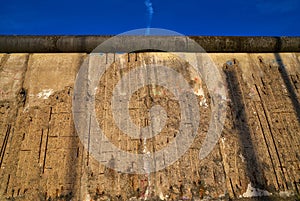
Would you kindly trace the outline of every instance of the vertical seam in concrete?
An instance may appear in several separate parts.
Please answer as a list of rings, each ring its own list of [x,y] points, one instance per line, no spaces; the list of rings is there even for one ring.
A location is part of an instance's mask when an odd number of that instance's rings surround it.
[[[27,71],[29,67],[29,60],[31,56],[31,54],[28,54],[25,61],[24,66],[25,68],[23,73],[22,74],[21,89],[21,90],[24,89],[24,85],[27,72]],[[26,104],[26,102],[28,99],[27,94],[28,96],[26,89],[25,92],[25,94],[23,106],[24,108]],[[18,107],[18,111],[20,108],[21,107]]]
[[[46,139],[45,145],[45,149],[43,163],[43,169],[42,173],[46,172],[45,171],[46,157],[48,143],[49,133],[49,127],[48,129]]]
[[[229,178],[230,184],[231,189],[234,197],[236,197],[236,194],[234,190],[231,178]]]
[[[89,119],[89,124],[88,139],[88,143],[87,158],[87,166],[89,166],[89,160],[90,146],[90,139],[91,125],[91,113]]]
[[[5,190],[4,193],[6,194],[8,191],[9,184],[11,175],[9,173],[8,177]]]
[[[10,132],[11,128],[11,126],[12,125],[8,124],[4,140],[3,141],[3,142],[0,153],[0,158],[1,156],[0,161],[0,168],[1,168],[3,161],[6,149],[8,142]]]
[[[42,145],[43,143],[43,139],[44,129],[42,129],[41,138],[40,137],[39,151],[38,160],[38,164],[40,162],[41,152]]]
[[[50,130],[50,124],[52,112],[52,107],[50,107],[49,116],[48,124],[47,133],[45,145],[45,149],[43,163],[43,170],[42,174],[43,173],[45,172],[46,158],[47,151],[48,147],[48,141]]]

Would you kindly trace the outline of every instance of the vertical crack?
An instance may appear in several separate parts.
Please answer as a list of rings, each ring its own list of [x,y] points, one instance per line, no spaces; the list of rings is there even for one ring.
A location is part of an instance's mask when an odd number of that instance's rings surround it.
[[[5,152],[7,145],[8,141],[11,128],[11,127],[10,123],[7,127],[7,128],[4,140],[3,141],[3,142],[0,153],[0,168],[1,168],[3,161],[5,153]]]

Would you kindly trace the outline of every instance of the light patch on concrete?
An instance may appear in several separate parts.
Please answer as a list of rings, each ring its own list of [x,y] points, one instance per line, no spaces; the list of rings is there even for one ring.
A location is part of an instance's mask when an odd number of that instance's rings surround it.
[[[239,197],[254,197],[269,196],[273,194],[269,192],[268,191],[259,189],[257,188],[252,187],[252,184],[250,183],[249,182],[248,187],[245,193],[241,196]]]
[[[91,201],[91,196],[88,194],[87,193],[85,201]]]
[[[224,146],[226,138],[224,137],[223,138],[222,136],[221,141]]]
[[[48,99],[51,94],[53,93],[53,89],[44,89],[43,91],[37,94],[37,97],[40,98],[44,99]]]
[[[149,163],[150,153],[147,149],[147,142],[145,137],[143,145],[144,145],[144,147],[143,152],[145,156],[144,161],[144,170],[145,170],[148,183],[147,188],[145,192],[145,200],[147,200],[150,194],[151,183],[150,172],[150,165]]]
[[[280,197],[289,197],[294,196],[294,193],[291,191],[280,191],[279,194]]]
[[[119,68],[119,69],[123,69],[127,67],[128,59],[127,57],[126,60],[124,54],[123,56],[119,56],[118,60],[119,58],[119,65],[120,63]]]
[[[194,90],[194,94],[200,97],[200,104],[199,102],[200,106],[208,107],[206,98],[205,97],[204,91],[203,88],[199,88],[196,90]]]
[[[165,200],[165,198],[162,192],[159,193],[159,197],[161,200]]]
[[[241,157],[242,162],[246,161],[245,160],[245,157],[241,154],[239,154],[240,159]]]

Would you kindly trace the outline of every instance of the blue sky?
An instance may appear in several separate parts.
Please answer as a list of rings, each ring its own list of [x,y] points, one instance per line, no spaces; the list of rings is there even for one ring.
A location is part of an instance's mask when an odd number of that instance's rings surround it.
[[[236,36],[300,36],[300,0],[230,0],[224,1],[208,0],[204,1],[198,0],[151,0],[153,11],[153,15],[151,23],[151,28],[160,28],[169,29],[185,35],[217,35],[221,36],[225,35]],[[127,1],[121,0],[75,1],[51,0],[53,1],[30,0],[26,1],[22,0],[14,1],[1,1],[0,14],[0,34],[29,35],[111,35],[119,34],[133,29],[146,28],[149,20],[149,11],[145,4],[145,0],[131,0]]]

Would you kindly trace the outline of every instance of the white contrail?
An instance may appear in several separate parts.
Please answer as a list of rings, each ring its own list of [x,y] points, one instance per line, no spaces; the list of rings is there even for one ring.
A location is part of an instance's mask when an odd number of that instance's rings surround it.
[[[154,11],[153,9],[151,0],[145,0],[145,2],[144,2],[147,8],[148,19],[147,26],[146,35],[149,35],[151,25],[152,19],[152,18]]]

